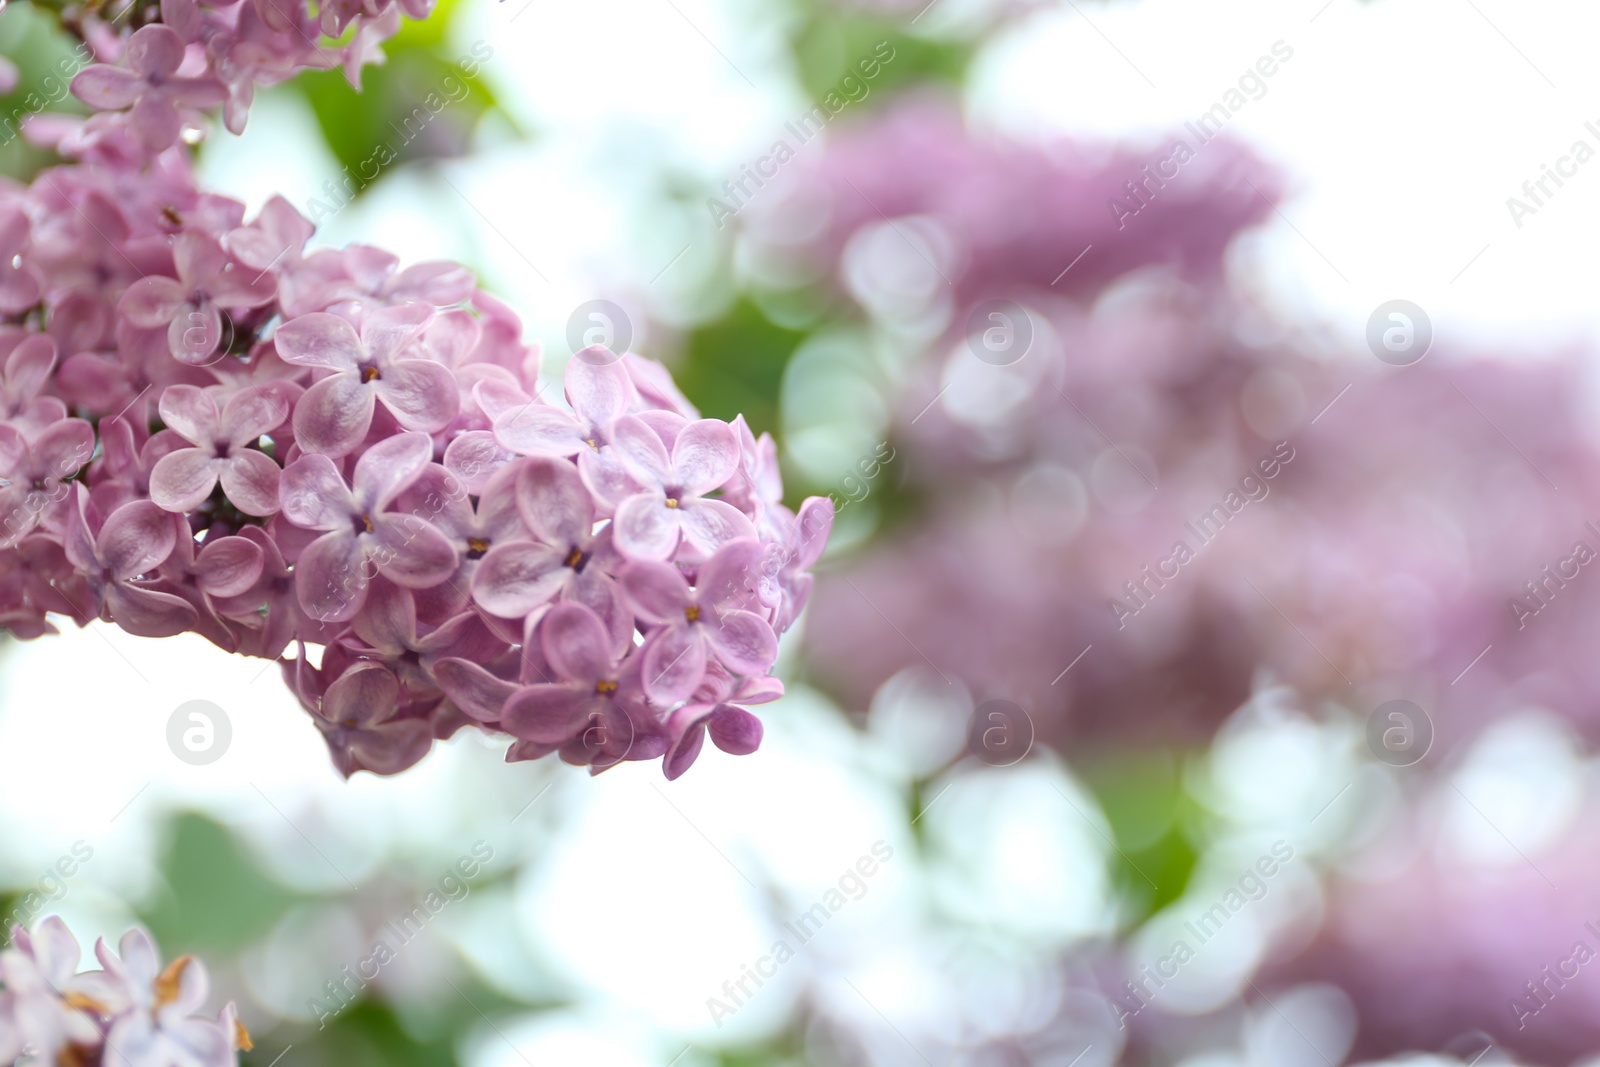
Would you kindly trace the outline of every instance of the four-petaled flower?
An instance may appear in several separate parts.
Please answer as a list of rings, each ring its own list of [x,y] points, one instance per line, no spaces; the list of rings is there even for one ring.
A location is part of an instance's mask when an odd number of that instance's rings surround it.
[[[425,433],[413,432],[396,435],[370,447],[355,464],[352,489],[338,468],[326,455],[304,455],[283,471],[279,488],[283,516],[298,526],[326,532],[305,548],[295,566],[296,591],[304,611],[325,623],[351,620],[363,607],[371,579],[379,572],[402,587],[429,587],[449,576],[457,566],[457,554],[443,534],[421,517],[388,513],[385,509],[422,471],[432,454],[432,441]]]
[[[252,516],[267,516],[277,511],[280,469],[274,460],[261,451],[248,447],[286,422],[293,404],[293,392],[281,383],[243,389],[229,397],[219,412],[211,393],[193,386],[175,385],[166,389],[158,407],[166,425],[196,447],[169,452],[156,463],[150,478],[150,498],[165,510],[182,513],[192,510],[208,498],[220,479],[226,497],[239,511]]]
[[[494,411],[493,437],[504,448],[522,455],[560,458],[577,457],[578,469],[593,492],[609,501],[619,493],[625,496],[630,487],[627,476],[609,445],[612,422],[626,412],[636,393],[632,380],[616,356],[598,345],[578,352],[566,365],[563,382],[571,413],[546,404],[519,400]]]
[[[500,469],[483,484],[473,486],[443,466],[431,463],[402,496],[401,505],[407,510],[425,517],[450,540],[460,559],[458,572],[451,580],[448,598],[453,607],[466,607],[473,576],[483,560],[499,546],[527,539],[528,531],[518,507],[514,488],[520,468],[511,465]]]
[[[0,420],[8,420],[26,435],[36,435],[52,424],[68,416],[66,404],[58,397],[39,395],[57,363],[57,347],[53,339],[46,335],[33,335],[20,340],[0,362]]]
[[[0,985],[5,991],[0,1000],[0,1062],[12,1062],[26,1049],[34,1055],[32,1062],[53,1063],[71,1045],[96,1045],[101,1037],[97,1022],[84,1010],[100,1006],[85,988],[84,977],[76,974],[82,951],[60,918],[50,917],[31,934],[17,927],[14,949],[0,953]]]
[[[594,612],[580,604],[562,602],[550,610],[539,626],[540,646],[551,671],[560,681],[527,685],[512,693],[504,705],[501,726],[515,737],[556,750],[569,762],[593,765],[601,769],[627,757],[639,758],[646,749],[658,756],[665,749],[665,739],[630,668],[636,669],[637,657],[624,662],[605,626]]]
[[[381,774],[393,774],[418,762],[432,743],[432,732],[427,720],[396,718],[401,686],[393,673],[379,663],[359,662],[351,666],[328,686],[317,708],[316,723],[324,735],[339,771],[347,777],[362,769]]]
[[[325,311],[306,314],[280,325],[274,337],[279,356],[291,364],[328,369],[333,372],[310,387],[296,408],[293,423],[297,442],[308,452],[341,456],[353,450],[367,435],[379,399],[403,428],[434,433],[454,419],[459,405],[458,389],[450,369],[429,359],[403,357],[403,353],[434,317],[433,308],[418,303],[374,310],[364,318],[360,334],[344,319]]]
[[[176,74],[184,59],[186,47],[181,35],[165,25],[148,25],[136,31],[129,39],[124,56],[126,67],[95,63],[78,72],[71,84],[71,91],[88,105],[101,110],[132,109],[128,116],[128,124],[145,148],[155,153],[177,141],[182,122],[178,107],[207,108],[222,104],[226,94],[223,84],[213,77],[181,77]]]
[[[156,571],[171,554],[176,543],[176,518],[149,501],[131,501],[115,509],[95,531],[91,530],[87,491],[79,485],[69,506],[64,546],[69,559],[83,575],[102,615],[136,636],[167,637],[196,628],[196,610],[181,597],[151,587],[145,578]]]
[[[166,1067],[175,1063],[199,1067],[231,1067],[235,1062],[235,1035],[214,1021],[196,1016],[209,994],[209,981],[204,965],[191,956],[180,956],[163,969],[158,951],[147,934],[136,928],[123,936],[116,954],[101,940],[96,943],[96,955],[105,970],[84,975],[79,981],[116,1019],[105,1035],[105,1067]]]
[[[218,348],[233,342],[231,320],[224,321],[223,308],[256,308],[272,300],[277,286],[269,274],[237,266],[213,238],[188,229],[173,242],[173,257],[178,279],[150,275],[128,287],[118,307],[132,324],[147,328],[167,327],[167,345],[173,357],[190,365],[203,365],[219,359]]]
[[[505,647],[474,612],[463,612],[420,634],[415,600],[412,592],[380,579],[374,582],[364,610],[352,625],[355,639],[341,642],[357,657],[382,661],[412,696],[428,696],[440,691],[432,676],[433,663],[442,658],[458,658],[473,661],[490,658]]]
[[[516,472],[515,499],[523,522],[539,541],[518,540],[496,545],[484,556],[473,577],[472,594],[477,603],[492,614],[506,618],[524,618],[559,595],[587,604],[608,622],[616,618],[615,587],[602,565],[616,565],[607,528],[596,534],[593,502],[575,468],[565,461],[532,458]],[[601,565],[591,567],[599,554]],[[631,617],[624,625],[631,628]]]
[[[612,445],[630,476],[642,489],[617,503],[613,537],[618,549],[632,559],[665,560],[677,549],[680,537],[701,553],[708,554],[735,538],[755,537],[756,531],[748,517],[728,503],[704,496],[726,484],[739,465],[740,451],[737,435],[727,423],[709,419],[683,424],[673,439],[670,454],[660,435],[642,417],[623,414],[612,425]]]
[[[90,461],[95,445],[94,428],[84,419],[68,418],[53,423],[30,442],[19,432],[0,422],[0,549],[13,546],[40,524],[56,525],[56,520],[63,512],[71,489],[66,481]]]
[[[710,656],[735,675],[764,675],[777,656],[777,639],[767,621],[750,608],[760,606],[756,591],[764,548],[757,540],[740,538],[725,545],[700,566],[694,591],[676,566],[652,561],[636,561],[627,565],[620,574],[621,589],[639,617],[654,625],[642,651],[642,680],[646,693],[656,702],[668,705],[689,698],[704,677]]]

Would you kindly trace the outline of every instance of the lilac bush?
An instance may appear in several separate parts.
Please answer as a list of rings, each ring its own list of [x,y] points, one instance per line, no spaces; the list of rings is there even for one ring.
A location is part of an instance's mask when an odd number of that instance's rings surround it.
[[[353,83],[404,14],[426,16],[428,1],[303,4],[264,0],[169,0],[119,25],[115,5],[63,13],[97,57],[72,83],[93,116],[34,115],[24,132],[65,159],[26,184],[0,184],[0,400],[0,627],[25,640],[54,631],[53,617],[109,621],[140,637],[198,633],[227,651],[281,661],[287,681],[324,735],[341,772],[398,773],[466,724],[512,735],[511,761],[553,754],[596,772],[620,761],[663,757],[669,778],[684,772],[709,734],[726,752],[749,753],[760,742],[760,723],[744,709],[782,694],[770,672],[781,635],[803,606],[833,515],[825,500],[785,509],[771,440],[744,425],[701,418],[658,363],[596,347],[575,355],[562,376],[565,403],[549,400],[517,318],[455,263],[400,264],[377,247],[307,250],[314,226],[278,197],[247,223],[243,204],[196,187],[190,149],[219,105],[229,130],[240,130],[254,86],[341,62]]]
[[[210,994],[205,965],[191,956],[181,956],[164,967],[150,935],[137,928],[127,931],[114,952],[103,939],[96,942],[95,955],[102,969],[79,972],[81,948],[62,920],[51,916],[30,933],[19,926],[12,931],[12,947],[0,952],[0,1063],[11,1063],[26,1054],[35,1063],[103,1064],[107,1067],[165,1067],[174,1063],[202,1067],[231,1067],[238,1062],[237,1052],[254,1047],[231,1002],[214,1018],[198,1014]]]
[[[1012,144],[967,127],[956,114],[913,100],[886,110],[831,142],[772,190],[774,202],[827,207],[752,215],[751,256],[797,257],[840,293],[874,292],[893,264],[863,282],[851,250],[887,216],[905,235],[940,233],[942,279],[891,229],[884,245],[930,274],[944,311],[930,312],[901,373],[881,385],[898,460],[885,477],[917,511],[837,567],[818,590],[806,636],[810,658],[851,707],[865,707],[881,684],[909,667],[963,682],[977,699],[1008,698],[1027,709],[1042,737],[1060,745],[1204,743],[1259,685],[1289,684],[1308,701],[1335,700],[1370,712],[1388,691],[1448,695],[1452,729],[1438,738],[1440,754],[1523,702],[1548,708],[1600,739],[1600,664],[1586,652],[1600,634],[1600,612],[1585,576],[1600,540],[1588,527],[1600,481],[1583,352],[1474,352],[1442,339],[1422,363],[1398,369],[1311,331],[1295,334],[1227,271],[1230,241],[1269,211],[1286,179],[1229,141],[1214,139],[1122,229],[1106,206],[1141,158],[1096,141]],[[995,297],[1025,306],[1034,341],[1024,357],[1002,367],[983,361],[963,332],[975,302]],[[902,328],[868,312],[885,336]]]

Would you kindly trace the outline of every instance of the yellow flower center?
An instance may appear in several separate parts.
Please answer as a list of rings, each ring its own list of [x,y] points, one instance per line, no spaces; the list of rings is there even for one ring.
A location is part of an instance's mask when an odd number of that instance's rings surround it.
[[[616,692],[619,684],[615,681],[602,679],[597,681],[595,689],[597,694],[605,695],[609,695]]]
[[[84,994],[74,991],[69,991],[63,995],[63,1000],[69,1007],[79,1010],[91,1011],[100,1014],[108,1014],[110,1010],[106,1005]]]
[[[156,1002],[158,1006],[164,1006],[177,1000],[180,991],[182,974],[194,958],[186,955],[175,959],[157,978],[155,984]]]
[[[701,614],[700,606],[691,604],[685,607],[684,612],[686,619],[690,622],[694,622],[699,621]]]

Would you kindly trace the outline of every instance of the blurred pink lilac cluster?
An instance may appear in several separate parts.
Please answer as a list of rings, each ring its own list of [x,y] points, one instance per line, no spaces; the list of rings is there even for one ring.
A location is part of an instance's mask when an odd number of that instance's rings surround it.
[[[751,203],[745,250],[759,276],[787,285],[831,282],[871,304],[882,287],[860,273],[871,269],[875,239],[913,263],[929,266],[936,286],[929,298],[885,300],[890,313],[959,317],[981,299],[1030,293],[1093,293],[1133,269],[1164,264],[1193,275],[1211,275],[1237,231],[1269,215],[1279,189],[1279,177],[1235,144],[1218,140],[1195,146],[1192,160],[1158,191],[1144,171],[1162,156],[1166,141],[1147,152],[1061,143],[1045,149],[969,130],[952,104],[934,95],[916,95],[901,99],[867,121],[841,127],[821,155],[807,157],[770,194]],[[1121,225],[1107,204],[1114,198],[1130,204],[1128,185],[1148,181],[1145,207]],[[885,218],[896,222],[875,238],[874,231]]]
[[[1291,683],[1308,699],[1333,698],[1362,713],[1395,694],[1450,709],[1453,744],[1521,702],[1553,708],[1600,737],[1593,701],[1600,677],[1584,648],[1600,629],[1600,584],[1572,564],[1550,581],[1542,568],[1563,566],[1599,515],[1600,462],[1578,354],[1520,363],[1435,352],[1418,366],[1394,367],[1316,336],[1293,336],[1227,277],[1229,242],[1269,212],[1282,180],[1238,146],[1213,139],[1122,228],[1108,204],[1142,176],[1141,154],[1091,145],[1022,146],[968,130],[953,113],[921,99],[904,104],[834,142],[777,197],[789,214],[753,217],[749,238],[754,262],[791,256],[806,269],[767,282],[832,286],[855,299],[877,329],[923,347],[905,375],[886,382],[902,492],[919,509],[820,585],[807,644],[854,707],[900,669],[930,665],[984,699],[1016,700],[1053,741],[1201,742],[1261,684]],[[975,311],[1003,298],[1027,320],[1032,345],[1004,366],[981,355],[967,327]],[[911,291],[894,272],[919,258],[930,261],[919,331],[873,294]],[[874,229],[891,256],[886,265],[853,255]]]
[[[1443,341],[1418,364],[1392,367],[1361,346],[1278,322],[1232,264],[1249,259],[1249,226],[1267,216],[1283,182],[1238,146],[1211,141],[1123,227],[1110,206],[1151,156],[1093,144],[1013,145],[968,129],[954,113],[918,100],[859,126],[809,161],[777,198],[788,215],[752,213],[748,248],[762,283],[819,288],[851,303],[879,342],[905,346],[904,373],[880,375],[897,458],[887,525],[822,577],[807,626],[808,657],[851,707],[868,708],[880,686],[906,669],[967,689],[973,703],[1015,701],[1072,761],[1092,767],[1095,746],[1201,747],[1254,694],[1291,691],[1298,706],[1360,722],[1391,698],[1412,701],[1432,718],[1432,743],[1392,833],[1345,854],[1353,869],[1321,880],[1311,913],[1252,975],[1273,1002],[1294,982],[1337,983],[1359,1016],[1354,1057],[1446,1050],[1476,1063],[1489,1042],[1527,1062],[1573,1063],[1596,1047],[1596,996],[1588,962],[1600,953],[1600,918],[1584,902],[1593,890],[1592,791],[1565,836],[1492,867],[1463,861],[1427,822],[1454,801],[1489,839],[1511,842],[1449,777],[1485,730],[1532,709],[1554,713],[1592,744],[1599,740],[1600,640],[1600,459],[1591,378],[1583,351],[1462,353]],[[972,312],[1002,299],[1026,319],[1031,345],[1008,361],[973,345]],[[1194,1020],[1159,1011],[1138,1020],[1136,1035],[1213,1032],[1255,1000],[1249,993]]]
[[[1600,984],[1596,984],[1594,960],[1600,959],[1600,912],[1595,907],[1596,800],[1590,763],[1581,782],[1562,781],[1562,766],[1541,768],[1541,784],[1558,796],[1540,797],[1559,812],[1538,833],[1536,843],[1525,830],[1515,851],[1491,830],[1486,831],[1505,854],[1487,857],[1481,846],[1468,849],[1462,827],[1483,827],[1479,806],[1488,793],[1470,772],[1423,784],[1378,832],[1347,855],[1341,869],[1329,873],[1310,940],[1291,933],[1263,969],[1262,981],[1277,984],[1311,981],[1335,983],[1351,997],[1361,1021],[1354,1055],[1373,1058],[1419,1049],[1455,1051],[1464,1062],[1489,1043],[1502,1050],[1487,1061],[1551,1064],[1588,1063],[1600,1041]]]
[[[204,1067],[231,1067],[238,1062],[237,1052],[253,1045],[231,1002],[215,1019],[199,1015],[211,989],[204,964],[190,956],[179,957],[163,968],[157,947],[143,930],[135,928],[124,934],[115,952],[101,939],[94,948],[101,969],[79,972],[81,948],[62,920],[51,916],[30,933],[19,926],[12,933],[13,946],[0,952],[0,1062],[10,1063],[26,1054],[29,1062],[116,1065],[120,1067],[164,1067],[178,1063]]]
[[[577,354],[564,372],[565,404],[547,400],[518,319],[453,262],[401,267],[393,255],[368,246],[306,251],[314,227],[279,197],[247,223],[242,203],[197,189],[177,129],[183,109],[217,101],[212,50],[272,6],[243,0],[237,8],[164,4],[163,19],[132,34],[118,64],[87,68],[73,89],[101,111],[54,145],[72,161],[0,191],[0,626],[25,639],[52,631],[49,615],[108,620],[145,638],[196,632],[229,651],[284,661],[287,679],[326,737],[341,772],[398,773],[465,724],[511,733],[513,761],[552,754],[597,771],[621,760],[661,758],[673,778],[695,760],[707,732],[726,752],[753,752],[762,728],[745,707],[777,699],[783,687],[768,675],[780,635],[803,607],[833,513],[824,499],[786,510],[771,440],[744,425],[700,418],[660,364],[594,347]],[[359,17],[386,26],[398,9],[322,4],[322,32],[337,32]],[[326,646],[315,667],[304,646]],[[307,58],[290,48],[284,70]],[[315,40],[317,24],[293,25]]]

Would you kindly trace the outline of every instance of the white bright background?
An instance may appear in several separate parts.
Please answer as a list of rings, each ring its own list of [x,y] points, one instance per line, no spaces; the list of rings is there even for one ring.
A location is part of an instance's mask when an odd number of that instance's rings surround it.
[[[575,1007],[481,1030],[462,1052],[473,1063],[663,1064],[686,1048],[759,1038],[781,1024],[805,988],[837,1017],[854,1021],[892,1061],[898,1038],[883,1023],[929,1041],[958,1025],[1027,1027],[1039,981],[962,984],[951,972],[1012,976],[1045,967],[1056,951],[1115,928],[1099,811],[1067,772],[1047,758],[1010,774],[969,766],[936,783],[921,825],[933,847],[921,859],[907,839],[908,781],[959,747],[966,707],[911,676],[885,689],[863,736],[820,697],[801,689],[765,713],[769,737],[759,755],[736,761],[710,749],[686,779],[666,784],[655,765],[624,767],[592,782],[562,766],[503,766],[494,747],[465,734],[398,780],[339,782],[312,727],[270,668],[219,654],[196,638],[151,643],[98,627],[10,649],[0,660],[0,810],[27,814],[0,838],[0,873],[30,882],[79,838],[96,849],[60,909],[86,933],[114,932],[128,917],[123,900],[155,893],[154,834],[166,812],[195,805],[238,827],[286,882],[332,889],[400,856],[423,872],[443,868],[481,837],[524,871],[510,892],[470,897],[439,928],[481,978],[515,997],[570,997]],[[1577,3],[1525,6],[1502,0],[1153,0],[1105,5],[1072,1],[1043,8],[995,36],[980,55],[965,99],[973,121],[1031,139],[1071,134],[1153,140],[1207,110],[1279,39],[1295,54],[1227,127],[1287,170],[1294,190],[1259,242],[1260,284],[1289,315],[1358,341],[1371,308],[1397,296],[1423,305],[1443,340],[1491,350],[1499,341],[1529,352],[1595,339],[1596,223],[1600,221],[1600,158],[1589,164],[1518,230],[1504,202],[1580,137],[1600,147],[1583,122],[1600,118],[1600,68],[1591,61],[1600,8]],[[770,5],[732,0],[509,0],[475,5],[459,28],[459,53],[481,38],[496,51],[482,73],[534,140],[521,144],[488,123],[472,156],[431,171],[397,169],[319,232],[318,242],[373,241],[410,260],[455,256],[478,266],[559,361],[568,312],[594,296],[628,297],[668,324],[694,319],[703,278],[720,260],[706,213],[663,208],[665,172],[716,185],[763,149],[804,103]],[[292,99],[268,93],[244,137],[211,147],[204,180],[256,207],[278,191],[302,209],[339,170]],[[829,927],[722,1029],[712,1026],[705,1004],[880,838],[896,855]],[[1266,768],[1298,767],[1310,812],[1346,778],[1343,766],[1315,766],[1306,725],[1278,720],[1218,750],[1232,781],[1262,782]],[[222,705],[235,728],[231,751],[213,767],[189,768],[166,751],[165,722],[180,702],[200,698]],[[335,937],[324,968],[264,964],[252,995],[291,1016],[344,961]],[[1281,790],[1219,797],[1250,841],[1269,833]],[[918,25],[956,33],[969,5],[939,0]],[[305,952],[302,932],[284,929],[260,959]],[[1538,764],[1525,762],[1484,781],[1514,793]],[[438,946],[419,957],[449,973],[456,964]],[[1217,966],[1248,972],[1251,947]],[[556,977],[554,990],[529,981],[543,967]],[[414,984],[417,997],[440,995],[433,980]]]

